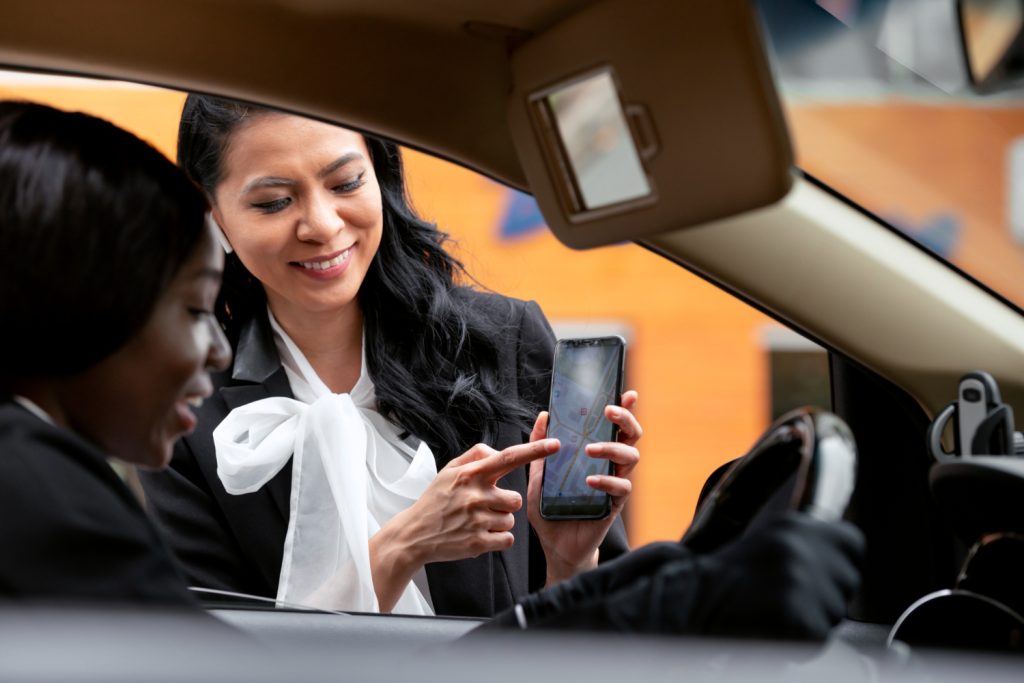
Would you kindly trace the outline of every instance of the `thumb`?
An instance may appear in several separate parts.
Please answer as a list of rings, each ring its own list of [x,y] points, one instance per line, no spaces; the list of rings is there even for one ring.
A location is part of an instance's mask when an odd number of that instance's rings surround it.
[[[530,442],[536,441],[545,437],[547,430],[549,413],[546,411],[542,411],[538,415],[529,438]]]
[[[531,462],[529,466],[528,483],[528,487],[531,488],[535,486],[540,487],[544,470],[544,459],[540,459]]]

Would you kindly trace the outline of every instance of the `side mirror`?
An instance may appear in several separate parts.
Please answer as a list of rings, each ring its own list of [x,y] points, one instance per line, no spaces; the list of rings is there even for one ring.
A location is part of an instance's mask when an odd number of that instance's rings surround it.
[[[979,93],[992,93],[1024,86],[1024,0],[956,0],[965,63],[972,87]]]

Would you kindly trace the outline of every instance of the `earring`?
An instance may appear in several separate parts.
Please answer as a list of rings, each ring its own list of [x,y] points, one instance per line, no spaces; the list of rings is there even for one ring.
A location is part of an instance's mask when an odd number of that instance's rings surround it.
[[[216,238],[226,254],[229,254],[233,252],[233,248],[227,238],[222,229],[213,217],[211,212],[207,212],[207,223],[213,231]]]

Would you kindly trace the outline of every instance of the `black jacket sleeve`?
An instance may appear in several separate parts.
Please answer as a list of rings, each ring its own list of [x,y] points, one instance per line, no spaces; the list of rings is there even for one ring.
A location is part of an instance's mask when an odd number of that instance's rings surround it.
[[[196,460],[188,441],[182,438],[176,445],[170,466],[161,472],[146,472],[140,473],[150,513],[156,518],[174,554],[181,564],[190,585],[207,588],[266,596],[271,596],[275,593],[260,577],[251,560],[245,557],[227,520]]]
[[[0,594],[17,599],[115,603],[145,603],[194,609],[198,607],[152,522],[130,492],[105,461],[103,455],[79,439],[41,422],[38,427],[31,425],[14,435],[8,430],[0,442],[0,514],[3,518],[0,530]]]
[[[847,603],[860,581],[859,566],[865,548],[861,533],[849,523],[823,522],[800,512],[787,512],[771,520],[752,535],[748,535],[712,553],[696,554],[680,543],[657,543],[646,546],[604,565],[528,597],[515,608],[498,615],[484,630],[507,628],[556,629],[811,640],[823,640],[845,614]]]

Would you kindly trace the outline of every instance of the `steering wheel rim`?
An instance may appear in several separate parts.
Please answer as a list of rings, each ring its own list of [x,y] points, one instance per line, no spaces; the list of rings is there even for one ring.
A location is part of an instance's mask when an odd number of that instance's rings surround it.
[[[856,447],[851,431],[837,415],[815,408],[805,406],[782,416],[767,430],[748,453],[734,462],[704,499],[681,542],[697,552],[710,552],[738,538],[760,520],[787,509],[800,511],[826,521],[842,518],[851,497],[856,477]]]

